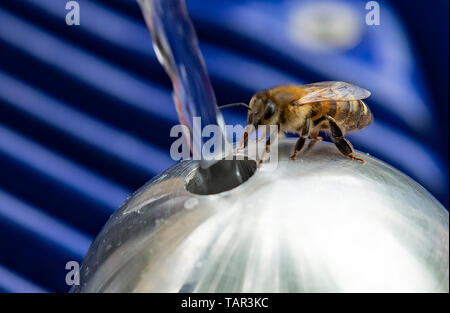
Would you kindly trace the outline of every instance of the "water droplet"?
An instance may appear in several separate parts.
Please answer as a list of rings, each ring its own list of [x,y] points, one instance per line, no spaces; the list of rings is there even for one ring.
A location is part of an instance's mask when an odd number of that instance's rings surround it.
[[[198,201],[199,202],[197,198],[191,198],[187,200],[184,203],[184,205],[185,209],[189,210],[193,208],[198,205]]]

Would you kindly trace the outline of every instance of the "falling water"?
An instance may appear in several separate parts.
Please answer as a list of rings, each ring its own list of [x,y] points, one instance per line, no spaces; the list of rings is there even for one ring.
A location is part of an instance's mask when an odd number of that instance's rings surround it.
[[[179,119],[182,124],[188,126],[193,137],[202,139],[191,142],[192,153],[196,156],[203,157],[201,149],[205,139],[201,137],[201,130],[205,125],[219,125],[224,135],[223,118],[217,107],[215,97],[201,53],[198,46],[198,41],[183,0],[138,0],[146,22],[150,30],[153,41],[153,46],[159,61],[165,69],[172,82],[174,91],[173,96]],[[194,117],[201,117],[201,125],[200,129],[192,126]]]
[[[222,144],[226,151],[231,151],[230,145],[226,139],[223,118],[216,104],[214,92],[211,85],[203,58],[198,46],[198,41],[187,11],[184,0],[137,0],[140,6],[153,40],[153,46],[158,59],[171,79],[173,87],[173,97],[178,115],[181,124],[188,126],[193,137],[200,140],[193,140],[190,144],[194,158],[198,157],[202,159],[199,173],[203,183],[200,185],[216,184],[217,176],[212,174],[218,172],[230,175],[221,175],[219,181],[228,181],[226,185],[238,185],[243,182],[243,170],[238,162],[213,162],[205,160],[205,153],[202,148],[208,139],[201,136],[202,129],[207,125],[218,125],[223,139]],[[200,127],[193,127],[194,118],[201,117]],[[215,167],[214,171],[209,167]]]

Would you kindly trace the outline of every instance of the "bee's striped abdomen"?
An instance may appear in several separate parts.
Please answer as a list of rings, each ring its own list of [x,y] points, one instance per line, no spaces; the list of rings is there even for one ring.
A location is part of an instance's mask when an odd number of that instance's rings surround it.
[[[363,128],[368,125],[372,122],[372,116],[371,112],[367,106],[363,101],[359,100],[353,100],[351,101],[337,102],[337,107],[339,107],[341,112],[335,119],[345,130],[349,131],[358,130]]]
[[[350,101],[323,101],[318,103],[313,106],[312,114],[311,118],[313,122],[319,122],[319,120],[326,115],[333,117],[339,125],[347,131],[358,130],[363,128],[372,122],[372,115],[370,110],[364,102],[360,100],[354,100]]]

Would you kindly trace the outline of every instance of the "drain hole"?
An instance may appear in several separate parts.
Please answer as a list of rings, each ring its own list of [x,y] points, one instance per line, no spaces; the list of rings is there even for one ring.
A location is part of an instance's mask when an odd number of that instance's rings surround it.
[[[206,169],[199,167],[193,174],[192,178],[187,182],[186,187],[187,190],[192,193],[202,195],[206,195],[215,194],[233,189],[249,179],[255,172],[257,168],[257,162],[248,158],[243,160],[220,160]]]

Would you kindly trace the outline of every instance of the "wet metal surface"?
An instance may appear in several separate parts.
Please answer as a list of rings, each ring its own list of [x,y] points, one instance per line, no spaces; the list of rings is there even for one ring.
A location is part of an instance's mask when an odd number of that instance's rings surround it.
[[[141,188],[112,216],[91,247],[83,262],[80,285],[73,290],[84,292],[340,292],[392,291],[413,292],[417,291],[448,292],[449,285],[448,262],[449,235],[448,212],[426,190],[406,176],[382,162],[364,154],[357,154],[366,160],[364,165],[342,157],[332,144],[321,142],[308,152],[302,151],[295,162],[288,160],[295,140],[282,140],[279,147],[279,164],[275,171],[258,171],[243,184],[227,192],[204,196],[189,193],[185,188],[186,181],[192,178],[197,165],[189,161],[178,164]]]

